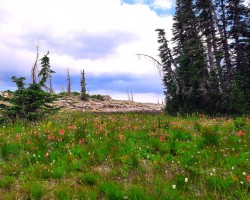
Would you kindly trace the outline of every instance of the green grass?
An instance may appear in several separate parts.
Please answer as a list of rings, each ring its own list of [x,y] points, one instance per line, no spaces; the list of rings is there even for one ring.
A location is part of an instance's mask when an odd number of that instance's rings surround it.
[[[95,114],[80,112],[62,112],[41,122],[31,123],[19,121],[15,124],[0,125],[0,188],[1,196],[5,199],[137,199],[245,199],[250,199],[250,119],[246,117],[230,118],[214,118],[194,116],[186,117],[173,117],[162,114]]]

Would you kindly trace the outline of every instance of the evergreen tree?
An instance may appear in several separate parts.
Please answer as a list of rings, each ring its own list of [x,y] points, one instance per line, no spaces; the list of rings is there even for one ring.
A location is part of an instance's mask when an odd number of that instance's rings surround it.
[[[205,107],[209,100],[207,96],[209,92],[209,88],[207,84],[209,80],[205,56],[205,52],[199,35],[197,18],[195,15],[192,0],[176,0],[176,12],[174,17],[173,32],[174,36],[173,40],[176,45],[174,49],[174,53],[176,62],[178,64],[176,69],[178,82],[180,87],[181,92],[178,99],[179,108],[179,112],[187,112],[189,113],[198,111]]]
[[[197,0],[195,4],[195,9],[199,23],[199,29],[202,34],[203,38],[205,38],[204,48],[206,51],[208,63],[208,72],[210,76],[211,80],[210,85],[211,86],[214,93],[219,93],[223,95],[225,91],[225,82],[222,69],[221,62],[222,58],[223,58],[222,54],[222,50],[220,49],[221,43],[221,42],[220,38],[216,36],[219,35],[217,29],[216,31],[215,14],[213,8],[214,10],[214,5],[212,0],[205,1],[203,0]]]
[[[18,119],[24,119],[31,120],[35,121],[40,119],[46,115],[46,114],[50,114],[57,110],[50,105],[55,99],[55,97],[49,93],[45,92],[42,88],[46,88],[47,90],[46,84],[47,78],[51,77],[51,73],[56,73],[50,69],[48,53],[41,59],[42,68],[38,76],[42,77],[39,83],[34,83],[36,79],[32,79],[32,84],[25,88],[25,78],[23,77],[18,78],[15,76],[12,77],[12,81],[17,85],[17,89],[10,98],[6,99],[11,103],[11,106],[5,106],[3,112],[5,119],[10,120],[14,123]]]
[[[84,68],[81,72],[81,82],[80,80],[81,88],[81,100],[85,101],[88,100],[88,97],[86,93],[86,88],[85,75]]]
[[[224,94],[222,95],[227,95],[232,85],[233,74],[232,65],[232,60],[229,47],[228,40],[228,30],[227,32],[228,22],[226,16],[226,0],[216,0],[215,3],[217,9],[216,10],[218,14],[216,15],[219,16],[218,23],[218,27],[220,30],[220,35],[222,43],[223,49],[222,47],[224,57],[224,61],[222,67],[223,70],[224,68],[224,72],[223,72],[225,79],[225,84],[226,90]]]
[[[47,90],[49,90],[49,89],[46,85],[46,83],[48,79],[49,77],[50,79],[51,74],[56,72],[54,72],[54,71],[50,69],[50,58],[48,56],[49,52],[46,52],[48,53],[44,55],[42,59],[41,57],[41,69],[38,75],[38,76],[40,79],[40,80],[39,84]]]
[[[229,46],[232,52],[232,60],[234,80],[234,88],[238,86],[238,90],[242,91],[242,94],[244,97],[240,103],[241,104],[248,104],[248,111],[250,111],[250,53],[250,26],[249,22],[250,14],[250,9],[243,4],[245,2],[242,0],[227,0],[226,15],[228,26],[228,32],[229,38],[231,42],[230,42]],[[236,90],[232,88],[232,91],[238,91]],[[235,95],[234,93],[231,95]]]
[[[244,0],[210,0],[206,1],[198,0],[176,0],[176,11],[174,17],[173,32],[173,36],[172,40],[175,45],[172,52],[168,47],[168,42],[165,37],[165,33],[163,29],[157,29],[158,33],[158,42],[160,45],[159,49],[163,73],[164,92],[166,97],[166,110],[171,113],[181,112],[184,113],[198,112],[215,113],[219,112],[224,113],[233,113],[237,114],[250,112],[250,53],[250,13],[249,8],[243,4]]]
[[[48,104],[51,103],[55,100],[55,97],[44,91],[42,89],[40,84],[33,83],[31,84],[26,88],[25,89],[24,77],[18,78],[14,76],[13,75],[12,80],[17,86],[17,90],[13,93],[13,97],[11,97],[7,100],[13,105],[5,108],[4,112],[4,116],[8,119],[10,119],[13,123],[18,119],[24,119],[31,120],[33,121],[38,120],[45,116],[47,114],[53,113],[56,109],[55,109]]]
[[[177,81],[175,72],[172,68],[176,68],[174,59],[172,55],[172,53],[169,47],[168,46],[168,42],[165,36],[165,30],[163,29],[155,29],[158,33],[158,42],[160,45],[159,49],[158,49],[160,53],[159,56],[161,59],[163,75],[164,92],[165,96],[165,101],[167,105],[166,107],[166,111],[170,113],[174,113],[178,108],[178,96],[180,91],[179,90],[179,85]]]

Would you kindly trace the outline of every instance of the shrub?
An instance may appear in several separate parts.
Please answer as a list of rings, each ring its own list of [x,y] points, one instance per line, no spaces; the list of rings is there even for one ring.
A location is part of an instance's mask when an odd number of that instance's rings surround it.
[[[13,94],[13,97],[9,98],[8,101],[13,105],[5,107],[3,112],[4,116],[11,120],[13,122],[15,122],[17,118],[24,119],[25,119],[33,121],[40,119],[46,115],[46,114],[50,114],[57,110],[50,106],[49,103],[51,103],[55,100],[54,96],[42,90],[42,86],[39,84],[31,84],[26,88],[25,89],[24,77],[18,78],[17,79],[14,75],[12,78],[13,82],[15,82],[18,88]]]

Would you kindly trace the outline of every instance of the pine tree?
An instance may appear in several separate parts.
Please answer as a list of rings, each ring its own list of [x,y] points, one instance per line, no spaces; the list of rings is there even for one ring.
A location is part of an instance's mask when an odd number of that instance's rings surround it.
[[[201,110],[207,102],[209,100],[206,96],[209,89],[207,84],[209,80],[205,56],[205,52],[199,35],[197,18],[195,15],[192,0],[176,0],[176,12],[174,17],[173,32],[174,35],[173,40],[176,45],[174,49],[174,53],[177,66],[177,77],[181,92],[179,96],[179,112],[195,112]]]
[[[172,40],[175,45],[172,52],[168,47],[168,42],[165,37],[165,33],[163,29],[157,29],[158,33],[158,42],[160,45],[159,49],[163,73],[164,92],[166,97],[166,110],[171,113],[178,112],[186,113],[197,112],[215,113],[219,112],[224,113],[250,113],[250,22],[250,13],[249,8],[243,4],[244,0],[210,0],[206,1],[198,0],[194,1],[190,0],[176,0],[176,11],[174,17],[173,32],[173,36]]]
[[[206,51],[208,63],[208,72],[210,76],[211,80],[210,84],[214,93],[218,93],[218,92],[222,95],[225,91],[225,81],[223,77],[223,73],[221,64],[222,56],[222,51],[220,48],[221,39],[217,37],[218,33],[215,21],[215,14],[213,10],[214,6],[214,5],[212,0],[205,1],[201,0],[197,0],[195,4],[195,9],[199,23],[199,29],[202,34],[203,38],[205,38],[205,41],[203,46]]]
[[[232,61],[234,80],[234,88],[237,87],[242,92],[244,97],[239,104],[248,104],[248,111],[250,111],[250,53],[250,26],[249,22],[250,14],[250,8],[245,6],[243,3],[243,0],[227,0],[226,13],[226,17],[228,25],[228,33],[230,41],[231,41],[229,45],[232,52],[232,57],[233,63]],[[238,91],[234,89],[233,89],[233,91]]]
[[[233,73],[232,69],[231,56],[228,41],[228,34],[227,30],[228,24],[226,17],[226,0],[216,0],[215,3],[217,9],[214,12],[218,11],[217,12],[217,16],[219,16],[218,20],[217,25],[220,31],[220,35],[222,43],[223,49],[222,47],[224,58],[224,64],[222,67],[224,70],[223,74],[225,78],[225,82],[226,92],[222,95],[227,95],[228,91],[229,91],[231,86],[232,86],[232,82],[233,76],[232,78]]]
[[[51,114],[57,110],[50,106],[49,103],[52,103],[55,99],[55,97],[44,91],[42,89],[40,84],[32,83],[26,89],[24,81],[26,79],[23,77],[18,78],[14,76],[13,75],[12,80],[17,86],[17,90],[13,93],[13,97],[9,98],[8,100],[11,104],[11,106],[6,107],[4,111],[4,115],[7,120],[9,119],[10,120],[14,123],[17,119],[25,119],[34,121],[38,120],[42,118],[47,114]]]
[[[54,72],[54,71],[50,69],[50,58],[48,56],[49,52],[46,52],[48,53],[44,55],[43,58],[39,59],[41,60],[41,69],[38,75],[40,77],[40,81],[39,84],[44,88],[47,90],[49,90],[49,87],[46,86],[46,81],[47,83],[48,78],[50,78],[51,74],[56,72]]]
[[[165,30],[163,29],[155,29],[158,33],[158,44],[159,42],[160,46],[158,49],[160,53],[159,56],[161,59],[162,68],[163,74],[163,81],[164,87],[165,101],[167,105],[165,110],[169,113],[174,113],[178,108],[178,95],[180,91],[179,90],[179,85],[177,81],[175,72],[172,68],[176,68],[174,59],[173,58],[172,53],[169,47],[168,46],[168,42],[165,36]]]
[[[85,101],[88,100],[88,97],[86,93],[86,88],[85,75],[84,68],[81,72],[81,79],[80,83],[81,87],[81,100]]]

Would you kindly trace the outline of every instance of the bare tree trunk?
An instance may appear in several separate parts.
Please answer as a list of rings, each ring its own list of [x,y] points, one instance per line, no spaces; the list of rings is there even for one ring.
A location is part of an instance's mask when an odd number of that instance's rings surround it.
[[[227,72],[227,85],[229,88],[231,84],[232,74],[231,56],[229,52],[229,48],[228,44],[226,26],[225,8],[224,0],[220,0],[220,6],[222,14],[221,17],[222,26],[220,25],[218,17],[215,6],[214,5],[212,1],[211,2],[211,6],[214,14],[214,18],[218,29],[219,31],[222,42],[223,47],[225,55],[225,60]],[[225,86],[226,88],[226,85]]]
[[[225,60],[228,76],[227,75],[228,81],[228,87],[232,86],[231,85],[232,79],[232,72],[231,57],[229,51],[229,47],[227,37],[226,25],[225,8],[224,0],[221,0],[222,19],[222,24],[224,36],[223,41],[223,46],[225,53]]]
[[[214,16],[215,22],[212,17],[211,19],[210,17],[210,26],[212,30],[212,44],[215,57],[217,72],[218,70],[218,74],[220,85],[219,83],[220,92],[223,94],[225,90],[225,82],[223,78],[221,63],[221,56],[219,54],[217,43],[217,39],[215,33],[215,24],[216,22],[218,27],[218,19],[217,14],[215,8],[215,7],[212,0],[210,0],[210,7],[211,13],[212,11]],[[222,31],[221,33],[219,26],[218,29],[218,30],[222,39],[223,36]]]
[[[211,35],[206,35],[206,39],[207,47],[208,58],[209,66],[212,71],[215,69],[214,60],[212,48],[212,40]]]
[[[71,80],[68,68],[67,71],[67,92],[69,97],[71,94]]]
[[[52,84],[52,78],[51,75],[49,80],[50,82],[50,90],[49,88],[50,94],[51,94],[55,93],[54,92]]]
[[[33,84],[37,83],[36,82],[36,73],[38,66],[39,51],[39,40],[38,38],[38,43],[36,49],[37,47],[37,53],[35,62],[31,70],[31,79]]]

